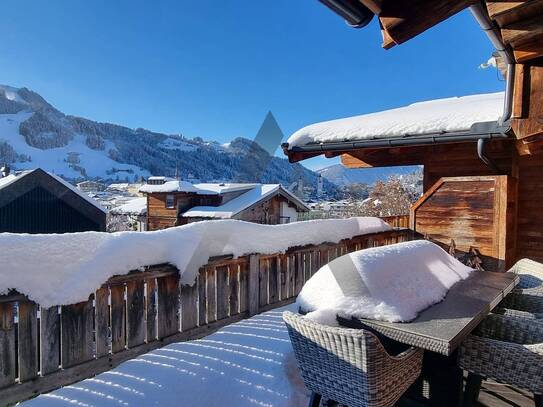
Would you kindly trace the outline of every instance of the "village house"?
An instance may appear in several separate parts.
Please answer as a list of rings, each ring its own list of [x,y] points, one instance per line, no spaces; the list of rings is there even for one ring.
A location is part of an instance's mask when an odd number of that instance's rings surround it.
[[[8,169],[0,180],[0,232],[27,233],[60,233],[94,231],[106,231],[106,210],[97,202],[58,176],[39,169],[10,173]]]
[[[307,205],[297,197],[279,184],[206,183],[194,184],[167,177],[149,177],[148,182],[140,188],[140,192],[145,193],[147,197],[147,230],[157,230],[203,220],[218,219],[235,219],[264,224],[282,224],[298,221],[298,213],[310,211]]]

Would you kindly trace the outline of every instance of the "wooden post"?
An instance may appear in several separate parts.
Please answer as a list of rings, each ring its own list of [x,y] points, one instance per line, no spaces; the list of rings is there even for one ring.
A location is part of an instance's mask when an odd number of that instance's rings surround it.
[[[248,301],[249,315],[252,316],[258,313],[260,300],[259,295],[259,271],[260,255],[254,254],[249,256],[249,278]]]

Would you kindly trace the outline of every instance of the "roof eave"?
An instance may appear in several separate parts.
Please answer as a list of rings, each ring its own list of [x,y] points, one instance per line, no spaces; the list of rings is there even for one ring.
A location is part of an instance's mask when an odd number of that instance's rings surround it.
[[[474,142],[480,139],[503,139],[508,138],[512,128],[508,122],[501,125],[497,122],[482,122],[473,124],[469,130],[452,132],[429,133],[417,135],[411,135],[407,134],[402,136],[386,138],[376,138],[361,140],[318,143],[314,143],[301,146],[294,146],[290,147],[288,143],[283,143],[282,148],[284,152],[288,157],[290,162],[296,162],[323,154],[333,156],[351,151],[363,149],[388,148],[424,146],[435,144],[442,144],[464,142]]]

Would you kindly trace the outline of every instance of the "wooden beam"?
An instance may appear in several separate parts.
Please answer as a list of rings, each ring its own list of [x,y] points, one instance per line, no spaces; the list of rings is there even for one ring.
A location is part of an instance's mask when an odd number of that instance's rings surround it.
[[[527,19],[523,19],[502,27],[501,31],[503,40],[506,44],[510,44],[514,48],[518,45],[531,41],[533,38],[543,34],[543,14],[538,14]]]
[[[383,0],[360,0],[360,2],[375,14],[378,15],[381,13]]]
[[[531,138],[531,139],[543,137],[543,64],[540,66],[535,66],[524,67],[523,73],[523,85],[522,89],[515,89],[515,105],[522,104],[515,109],[523,111],[521,118],[512,118],[511,123],[514,132],[517,139],[521,139]]]
[[[495,20],[501,27],[530,17],[533,15],[538,14],[543,12],[543,0],[528,0],[520,1],[486,1],[488,13],[491,19]]]
[[[383,47],[388,49],[397,44],[403,43],[475,3],[475,0],[394,0],[383,3],[379,19],[384,30]]]
[[[528,62],[537,58],[543,57],[543,34],[542,34],[532,37],[527,41],[521,44],[517,44],[514,49],[514,54],[515,60],[519,63],[524,63]]]

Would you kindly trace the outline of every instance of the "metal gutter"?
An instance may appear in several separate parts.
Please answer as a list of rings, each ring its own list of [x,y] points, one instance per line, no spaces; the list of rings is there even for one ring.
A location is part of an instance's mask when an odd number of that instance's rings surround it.
[[[374,13],[358,0],[318,0],[324,5],[332,11],[344,19],[348,25],[354,28],[362,28],[368,25],[374,16]]]
[[[465,142],[475,142],[480,139],[501,139],[508,138],[507,127],[498,126],[496,122],[475,123],[470,130],[461,132],[449,132],[431,133],[420,135],[405,135],[400,137],[338,142],[311,144],[289,147],[289,143],[283,143],[282,147],[285,152],[291,152],[312,153],[330,151],[348,151],[366,148],[378,148],[438,144]]]
[[[499,124],[502,125],[510,120],[512,112],[513,97],[514,83],[515,61],[513,52],[510,47],[504,44],[499,27],[491,20],[484,5],[480,3],[473,5],[469,7],[472,14],[495,48],[502,57],[507,66],[506,83],[506,87],[504,103],[504,110]]]

